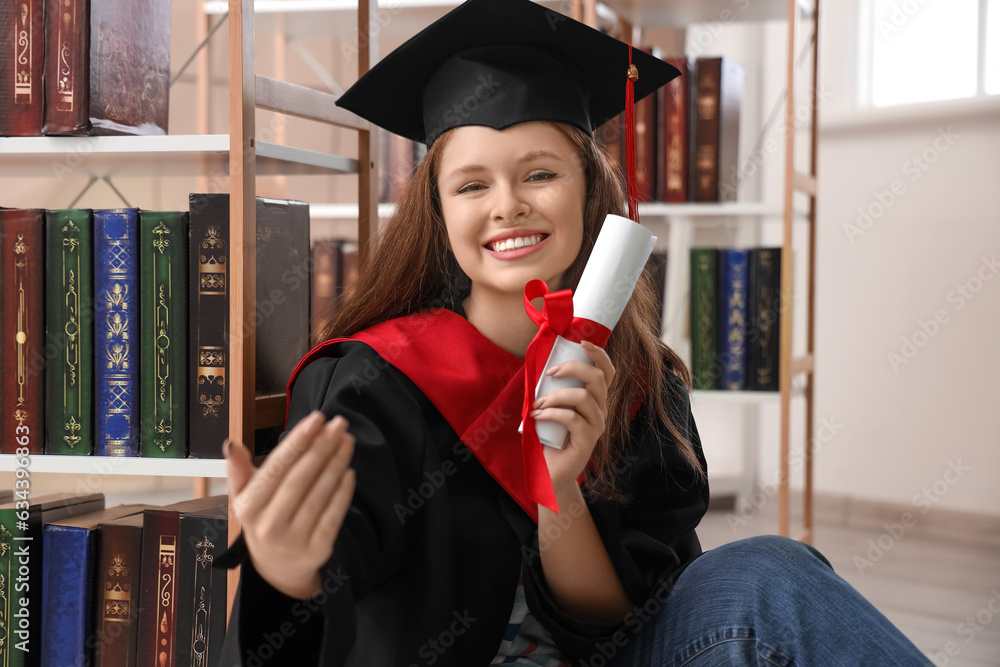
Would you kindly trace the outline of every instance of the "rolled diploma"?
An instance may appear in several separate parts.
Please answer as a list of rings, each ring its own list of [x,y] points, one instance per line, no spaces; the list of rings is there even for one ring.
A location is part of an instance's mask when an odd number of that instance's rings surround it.
[[[574,316],[594,321],[612,330],[621,316],[657,240],[648,229],[625,217],[608,214],[573,297]],[[592,364],[582,346],[558,336],[553,346],[535,390],[536,399],[556,389],[582,387],[583,383],[572,377],[556,378],[543,374],[552,366],[574,359]],[[536,421],[536,430],[540,441],[549,447],[564,448],[568,433],[566,427],[553,421]]]

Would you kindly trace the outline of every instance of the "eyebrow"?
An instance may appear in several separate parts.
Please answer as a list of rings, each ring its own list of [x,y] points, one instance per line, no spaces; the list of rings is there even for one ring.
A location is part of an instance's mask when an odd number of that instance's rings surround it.
[[[561,160],[559,156],[554,153],[543,149],[531,151],[522,154],[514,160],[518,163],[523,163],[532,161],[543,157]],[[444,178],[449,179],[455,177],[477,172],[484,171],[486,167],[475,164],[469,164],[455,169]]]

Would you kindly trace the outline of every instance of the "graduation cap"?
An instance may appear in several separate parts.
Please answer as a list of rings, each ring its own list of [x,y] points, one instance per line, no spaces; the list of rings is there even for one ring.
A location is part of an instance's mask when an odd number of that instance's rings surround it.
[[[500,130],[520,122],[544,120],[565,122],[590,133],[632,105],[626,93],[630,64],[638,70],[638,79],[632,79],[635,101],[642,98],[681,74],[674,66],[555,11],[527,0],[468,0],[388,54],[339,98],[336,104],[389,131],[428,145],[446,130],[465,125],[481,125]]]

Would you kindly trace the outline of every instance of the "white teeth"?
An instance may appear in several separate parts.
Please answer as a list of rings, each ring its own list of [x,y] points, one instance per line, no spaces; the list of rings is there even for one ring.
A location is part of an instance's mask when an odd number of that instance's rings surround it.
[[[542,239],[542,235],[534,235],[527,237],[517,237],[494,243],[491,246],[494,252],[500,252],[527,247],[540,243]]]

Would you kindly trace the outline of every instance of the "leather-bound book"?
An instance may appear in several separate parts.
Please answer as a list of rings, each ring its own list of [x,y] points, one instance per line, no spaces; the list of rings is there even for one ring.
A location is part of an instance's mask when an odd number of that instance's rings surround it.
[[[0,5],[0,136],[36,136],[41,134],[44,110],[43,77],[44,66],[43,0],[4,0]]]
[[[342,281],[341,249],[344,243],[343,239],[319,239],[312,244],[311,305],[310,317],[311,325],[311,344],[315,346],[321,342],[321,334],[327,324],[336,313],[335,309]]]
[[[137,209],[94,209],[95,291],[95,356],[95,454],[110,456],[138,456],[139,432],[139,418],[140,308],[137,279],[138,243]]]
[[[45,50],[44,60],[45,82],[45,107],[43,132],[47,134],[64,135],[78,135],[87,134],[89,127],[89,70],[90,0],[45,0]]]
[[[634,117],[635,161],[638,202],[648,202],[655,201],[657,196],[656,187],[658,177],[659,113],[663,91],[660,89],[635,102],[633,111]],[[644,51],[659,58],[659,50],[654,47],[641,47]]]
[[[176,657],[175,667],[209,667],[219,664],[226,627],[227,589],[226,570],[213,568],[214,557],[226,550],[228,542],[228,503],[217,507],[197,511],[185,512],[180,515],[178,551],[178,595]]]
[[[188,256],[188,212],[144,211],[140,211],[140,280],[142,321],[140,326],[142,356],[139,391],[141,404],[140,455],[146,457],[185,458],[188,450],[187,397],[188,383],[187,328],[188,306],[188,274],[186,267]]]
[[[769,248],[756,248],[751,251],[749,262],[749,286],[747,344],[747,389],[760,391],[778,391],[780,363],[779,356],[781,305],[781,247]]]
[[[720,389],[739,390],[746,388],[746,348],[749,254],[747,250],[731,249],[720,250],[720,322],[719,331],[720,337],[719,348],[723,367]]]
[[[284,394],[288,380],[299,361],[309,350],[309,290],[310,286],[309,205],[304,202],[256,197],[257,248],[256,277],[257,310],[256,323],[256,361],[255,378],[257,395]]]
[[[221,445],[228,436],[228,371],[229,275],[229,198],[227,194],[191,194],[189,198],[189,315],[188,322],[189,376],[189,456],[197,458],[222,458]]]
[[[178,599],[181,594],[177,584],[180,517],[181,513],[198,511],[227,504],[228,498],[225,494],[181,502],[156,509],[144,511],[141,560],[139,629],[137,643],[137,665],[154,665],[158,667],[174,667],[177,641],[177,617]]]
[[[664,86],[659,116],[660,123],[658,177],[658,198],[662,201],[674,203],[688,202],[689,154],[690,149],[689,132],[689,103],[693,69],[689,57],[671,57],[664,60],[676,67],[682,74]]]
[[[46,347],[46,454],[87,455],[94,451],[94,419],[93,396],[94,365],[93,240],[92,212],[88,209],[46,210]]]
[[[0,214],[0,349],[0,360],[3,370],[0,374],[0,452],[13,453],[27,447],[29,453],[42,453],[44,449],[44,362],[44,265],[45,257],[44,234],[44,211],[40,209],[1,209]]]
[[[95,642],[87,640],[94,637],[98,546],[98,528],[100,523],[143,512],[144,505],[123,505],[53,522],[43,527],[43,539],[41,633],[43,637],[41,660],[42,665],[55,665],[93,664]]]
[[[737,197],[738,183],[737,177],[738,159],[739,111],[743,86],[743,70],[737,63],[726,57],[698,58],[695,70],[695,89],[692,99],[693,144],[692,151],[692,201],[705,202],[735,201]]]
[[[41,622],[44,552],[43,525],[59,520],[104,509],[104,497],[102,493],[88,494],[54,493],[29,497],[19,497],[14,501],[0,505],[0,576],[0,600],[3,600],[3,622],[0,626],[0,665],[7,667],[35,667],[41,664],[42,641]],[[27,629],[17,619],[29,619]],[[26,508],[17,506],[26,500],[31,504]],[[30,620],[37,619],[37,626]]]
[[[92,134],[162,135],[168,132],[170,58],[171,0],[101,0],[91,4],[89,61],[90,69],[89,118]]]
[[[98,524],[99,536],[94,607],[95,629],[100,640],[96,642],[93,664],[97,667],[135,667],[138,630],[143,516],[140,512]],[[150,505],[141,505],[142,509],[156,509]]]
[[[705,390],[718,389],[721,375],[721,365],[718,359],[718,276],[719,251],[715,248],[692,248],[690,264],[691,276],[690,298],[691,342],[692,357],[691,366],[694,388]]]

